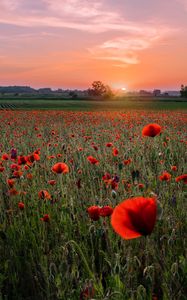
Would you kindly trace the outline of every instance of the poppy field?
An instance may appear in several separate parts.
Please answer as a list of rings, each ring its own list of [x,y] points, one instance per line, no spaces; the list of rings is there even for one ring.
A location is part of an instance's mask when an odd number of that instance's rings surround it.
[[[186,244],[187,222],[187,167],[187,114],[183,111],[147,111],[143,110],[135,110],[106,112],[60,111],[51,110],[41,111],[0,111],[0,129],[1,133],[0,148],[0,299],[10,300],[59,299],[75,300],[96,299],[127,300],[131,299],[144,300],[176,299],[185,300],[187,293],[187,250]]]

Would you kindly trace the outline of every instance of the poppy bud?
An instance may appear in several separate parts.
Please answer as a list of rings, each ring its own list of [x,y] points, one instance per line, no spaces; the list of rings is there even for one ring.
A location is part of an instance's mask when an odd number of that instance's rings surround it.
[[[50,218],[48,214],[46,214],[43,216],[44,217],[40,219],[45,222],[49,222],[50,220]]]
[[[19,209],[22,210],[23,210],[25,206],[23,202],[19,202],[18,205]]]
[[[114,200],[117,196],[117,192],[114,190],[112,190],[111,195],[113,199],[114,197]]]
[[[11,149],[11,159],[16,159],[17,157],[17,150],[15,149]]]

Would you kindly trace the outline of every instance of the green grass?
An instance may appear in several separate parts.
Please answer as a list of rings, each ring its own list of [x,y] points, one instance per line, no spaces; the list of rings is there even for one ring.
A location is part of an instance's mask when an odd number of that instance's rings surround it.
[[[10,99],[4,98],[0,99],[0,107],[4,106],[13,109],[30,110],[34,109],[51,110],[58,110],[91,111],[117,111],[130,109],[131,110],[142,109],[146,109],[150,110],[154,109],[159,110],[180,110],[187,109],[187,101],[179,98],[128,98],[108,100],[81,100],[53,99],[38,99],[36,98],[32,99],[14,98]]]
[[[78,112],[54,110],[36,111],[0,111],[1,155],[5,153],[9,154],[12,147],[16,148],[19,155],[28,155],[40,148],[40,160],[35,162],[26,169],[21,165],[22,174],[16,178],[14,188],[20,193],[12,197],[6,180],[15,176],[10,165],[18,161],[1,160],[1,164],[5,169],[0,175],[0,299],[13,300],[79,300],[81,295],[89,286],[94,295],[87,298],[101,300],[150,300],[154,299],[175,300],[186,300],[187,267],[186,250],[187,215],[186,190],[184,182],[175,182],[176,177],[186,172],[186,112],[174,111],[153,110],[139,109],[128,110],[120,103],[124,110],[116,112]],[[150,197],[152,193],[156,194],[162,209],[162,217],[157,221],[151,236],[130,240],[124,240],[115,233],[110,223],[110,218],[101,218],[97,221],[92,221],[85,210],[91,205],[109,205],[113,207],[124,200],[136,196]],[[141,134],[143,126],[153,122],[160,124],[163,129],[162,134],[153,138],[143,138]],[[115,194],[110,184],[107,188],[101,177],[107,172],[119,176],[120,181]],[[57,175],[50,170],[55,162],[66,162],[70,169],[68,174]],[[46,190],[53,196],[51,200],[39,199],[38,194],[40,190]],[[169,182],[160,181],[158,176],[167,170],[172,176]],[[105,146],[110,141],[119,151],[118,156],[112,156],[112,149]],[[99,165],[91,165],[87,159],[90,154],[99,160]],[[41,220],[44,214],[49,214],[50,222],[46,223]],[[132,175],[137,169],[141,175],[134,180]],[[102,107],[110,108],[114,104],[98,103]],[[20,201],[25,204],[25,209],[21,210],[17,207]],[[52,186],[47,182],[52,179],[56,180],[56,185]],[[123,162],[129,158],[133,161],[127,166]],[[138,189],[138,183],[144,184],[144,190]],[[170,170],[173,165],[177,166],[177,171]],[[94,150],[93,143],[98,147],[98,151]],[[27,175],[32,173],[32,179]],[[81,102],[84,108],[85,102]],[[86,102],[88,106],[93,104]],[[79,179],[81,184],[77,185]]]

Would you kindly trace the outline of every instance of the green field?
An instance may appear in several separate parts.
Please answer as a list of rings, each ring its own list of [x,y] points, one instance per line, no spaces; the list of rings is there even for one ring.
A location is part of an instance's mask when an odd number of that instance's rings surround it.
[[[27,110],[42,110],[63,110],[86,111],[91,111],[89,110],[98,111],[115,111],[131,109],[135,109],[166,110],[182,110],[187,109],[187,101],[180,98],[131,98],[124,98],[109,100],[73,100],[69,99],[45,98],[38,99],[36,98],[30,99],[19,97],[21,98],[9,98],[0,98],[0,109]]]

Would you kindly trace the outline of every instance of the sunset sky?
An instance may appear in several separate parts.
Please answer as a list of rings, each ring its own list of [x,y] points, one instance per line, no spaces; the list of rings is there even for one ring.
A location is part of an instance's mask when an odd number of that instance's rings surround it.
[[[29,85],[33,87],[72,88],[88,88],[94,80],[100,80],[115,88],[126,87],[131,90],[160,88],[165,89],[179,89],[182,83],[187,84],[187,0],[79,0],[0,0],[0,85]]]

